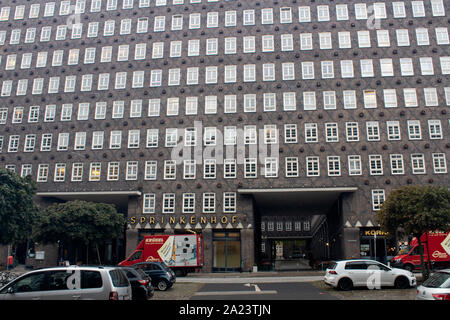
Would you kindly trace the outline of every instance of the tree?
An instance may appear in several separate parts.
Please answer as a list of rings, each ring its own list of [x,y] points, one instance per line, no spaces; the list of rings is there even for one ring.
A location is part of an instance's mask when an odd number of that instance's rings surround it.
[[[406,233],[414,235],[418,240],[420,250],[422,273],[425,279],[429,276],[425,269],[423,254],[423,247],[420,239],[422,234],[431,231],[439,230],[444,231],[448,231],[450,227],[450,192],[447,187],[417,186],[405,186],[391,191],[389,195],[384,202],[377,216],[377,221],[380,223],[382,230],[395,234],[398,228],[402,228]]]
[[[64,203],[53,204],[45,209],[40,216],[33,231],[33,240],[45,243],[56,243],[61,240],[64,243],[82,243],[88,246],[94,244],[98,250],[98,245],[107,240],[119,237],[123,234],[125,224],[125,220],[122,214],[118,213],[114,205],[101,203],[89,202],[79,200],[75,200]]]
[[[39,207],[33,202],[33,198],[36,192],[36,186],[29,176],[23,178],[16,174],[8,170],[0,169],[0,244],[13,244],[25,240],[30,236],[33,223],[39,211]]]

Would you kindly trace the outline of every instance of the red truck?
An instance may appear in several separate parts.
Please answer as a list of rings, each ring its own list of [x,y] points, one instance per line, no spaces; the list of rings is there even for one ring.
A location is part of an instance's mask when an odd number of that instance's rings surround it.
[[[140,262],[163,262],[175,271],[177,275],[184,275],[189,272],[193,272],[202,267],[203,263],[203,254],[202,239],[201,235],[195,234],[185,234],[181,235],[163,235],[145,236],[136,249],[127,259],[120,262],[119,265],[124,266],[130,266]]]
[[[449,236],[449,232],[430,232],[422,234],[421,241],[424,249],[423,258],[426,265],[429,259],[433,267],[437,269],[449,267],[450,265],[450,252],[444,249],[443,244],[445,242],[447,247],[449,239],[445,239]],[[409,246],[399,251],[398,253],[391,261],[392,266],[406,269],[410,271],[416,270],[421,268],[420,254],[418,242],[417,238],[414,237],[410,242]]]

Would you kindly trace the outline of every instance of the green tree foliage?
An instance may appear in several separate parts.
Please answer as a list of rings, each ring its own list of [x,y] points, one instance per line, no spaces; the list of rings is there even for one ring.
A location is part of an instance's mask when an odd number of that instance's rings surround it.
[[[124,230],[125,220],[122,214],[118,213],[113,205],[76,200],[63,203],[53,204],[45,209],[40,216],[33,231],[33,240],[45,243],[54,243],[61,241],[68,243],[73,241],[88,244],[99,244],[107,240],[113,239],[121,236]]]
[[[436,230],[447,231],[450,229],[450,190],[446,187],[418,186],[407,186],[392,190],[382,206],[377,216],[377,220],[380,224],[383,230],[395,234],[398,228],[402,228],[406,234],[411,234],[416,237],[421,245],[420,238],[423,233]],[[425,267],[423,261],[423,251],[421,251],[422,272],[426,278]]]
[[[24,240],[26,240],[31,233],[33,223],[39,211],[39,207],[32,201],[36,191],[36,187],[34,183],[29,177],[23,178],[16,174],[8,170],[0,169],[0,244],[10,244]]]

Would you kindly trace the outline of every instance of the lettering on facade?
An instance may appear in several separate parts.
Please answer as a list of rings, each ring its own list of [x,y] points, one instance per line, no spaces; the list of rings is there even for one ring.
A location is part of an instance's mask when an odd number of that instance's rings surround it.
[[[212,224],[223,223],[221,224],[233,223],[233,224],[238,222],[238,216],[235,215],[231,216],[223,216],[219,217],[215,216],[192,216],[188,217],[184,216],[163,216],[159,217],[151,216],[133,216],[129,217],[129,223],[133,225],[137,223],[142,225],[147,223],[151,225],[158,224],[167,224],[165,223],[174,224],[179,223],[180,225],[184,225],[188,223],[192,225],[199,223],[202,225],[204,225],[208,223]]]
[[[376,236],[389,236],[389,233],[387,232],[385,232],[381,230],[377,230],[371,229],[373,230],[368,230],[364,231],[364,236],[374,236],[376,233]]]

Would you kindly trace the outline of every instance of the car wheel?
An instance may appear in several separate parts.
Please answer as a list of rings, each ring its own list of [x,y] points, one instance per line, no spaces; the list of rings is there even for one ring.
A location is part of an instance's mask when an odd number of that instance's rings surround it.
[[[394,284],[396,289],[405,289],[409,287],[409,282],[407,278],[402,276],[401,276],[397,278],[396,279]]]
[[[163,291],[167,290],[168,289],[168,285],[167,281],[166,281],[162,279],[162,280],[159,281],[157,285],[158,290]]]
[[[347,291],[351,290],[353,286],[353,283],[351,279],[347,278],[342,278],[338,283],[338,287],[340,290]]]

